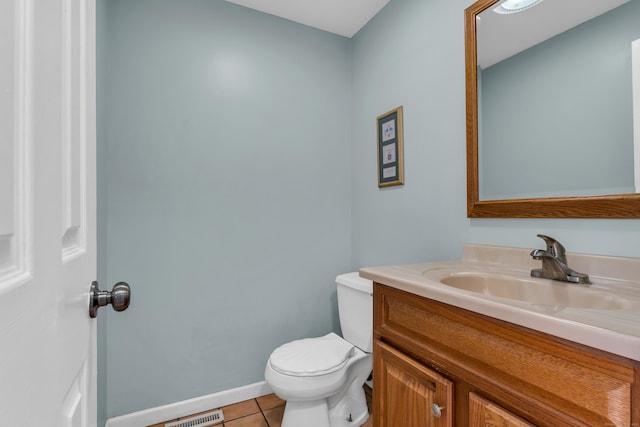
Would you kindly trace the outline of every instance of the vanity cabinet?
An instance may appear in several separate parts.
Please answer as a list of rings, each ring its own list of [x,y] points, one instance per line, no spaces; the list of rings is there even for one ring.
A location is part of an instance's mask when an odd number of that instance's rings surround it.
[[[449,426],[640,426],[640,363],[608,353],[383,285],[374,283],[374,427]]]
[[[530,427],[534,425],[525,421],[495,404],[474,393],[469,393],[469,425],[472,427],[498,426],[503,427]]]
[[[453,391],[453,383],[433,370],[380,341],[375,341],[374,354],[378,356],[378,364],[375,375],[377,397],[383,399],[384,404],[374,408],[379,427],[401,426],[406,427],[442,427],[453,426],[453,417],[451,411],[446,409],[453,407],[454,402]]]

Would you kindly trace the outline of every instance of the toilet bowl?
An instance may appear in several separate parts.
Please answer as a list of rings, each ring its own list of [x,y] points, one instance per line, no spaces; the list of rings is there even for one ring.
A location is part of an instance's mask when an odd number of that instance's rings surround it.
[[[277,396],[286,401],[285,410],[281,427],[353,427],[362,425],[369,416],[363,385],[370,375],[372,366],[372,283],[368,280],[360,278],[357,273],[349,273],[336,277],[340,321],[345,338],[332,333],[316,338],[309,338],[292,341],[277,348],[272,352],[265,369],[265,380]]]

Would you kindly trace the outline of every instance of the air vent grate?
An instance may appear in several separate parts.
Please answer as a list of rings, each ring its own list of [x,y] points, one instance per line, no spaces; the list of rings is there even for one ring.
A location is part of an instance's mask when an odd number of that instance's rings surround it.
[[[165,424],[165,427],[206,427],[215,425],[221,423],[224,419],[222,410],[216,410],[207,413],[188,418],[174,422],[169,423]]]

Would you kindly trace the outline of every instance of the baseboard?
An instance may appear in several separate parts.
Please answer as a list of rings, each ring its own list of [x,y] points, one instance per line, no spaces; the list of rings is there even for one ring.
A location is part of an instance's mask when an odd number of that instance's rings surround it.
[[[107,420],[105,427],[138,427],[151,425],[205,411],[222,407],[228,405],[246,400],[255,398],[272,393],[270,388],[264,381],[191,399],[116,417],[111,418]]]

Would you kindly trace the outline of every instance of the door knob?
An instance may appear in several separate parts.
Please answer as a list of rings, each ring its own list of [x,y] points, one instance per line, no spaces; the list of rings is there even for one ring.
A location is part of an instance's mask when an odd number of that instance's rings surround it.
[[[91,318],[96,318],[98,308],[106,305],[111,304],[115,311],[123,311],[128,308],[130,301],[130,287],[127,283],[123,282],[116,283],[113,287],[112,291],[103,291],[99,290],[97,281],[93,281],[90,290],[89,313]]]

